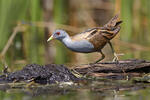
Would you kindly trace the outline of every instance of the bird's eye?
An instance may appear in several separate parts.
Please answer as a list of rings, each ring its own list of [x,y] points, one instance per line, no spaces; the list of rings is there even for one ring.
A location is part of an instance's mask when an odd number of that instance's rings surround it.
[[[56,32],[57,35],[60,35],[60,32]]]

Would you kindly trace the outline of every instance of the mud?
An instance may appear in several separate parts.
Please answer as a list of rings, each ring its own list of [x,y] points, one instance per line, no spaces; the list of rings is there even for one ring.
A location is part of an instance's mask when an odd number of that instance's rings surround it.
[[[5,73],[5,74],[0,76],[0,83],[7,82],[19,82],[24,81],[28,82],[33,81],[36,83],[45,84],[50,84],[54,83],[63,82],[76,81],[80,79],[78,78],[71,73],[71,72],[66,66],[62,65],[50,64],[42,66],[37,64],[30,64],[28,65],[27,65],[21,70],[15,72],[9,73]]]

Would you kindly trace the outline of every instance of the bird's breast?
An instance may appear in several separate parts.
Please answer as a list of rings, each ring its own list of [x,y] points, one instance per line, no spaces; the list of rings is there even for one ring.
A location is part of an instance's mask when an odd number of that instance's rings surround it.
[[[86,40],[75,41],[71,41],[70,40],[66,41],[63,41],[64,45],[71,50],[76,52],[87,53],[94,52],[94,48],[93,44]]]

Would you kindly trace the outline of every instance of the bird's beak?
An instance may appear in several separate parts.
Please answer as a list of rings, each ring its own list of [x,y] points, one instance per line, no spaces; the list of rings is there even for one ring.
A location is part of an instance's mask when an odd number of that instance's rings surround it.
[[[52,40],[53,39],[54,39],[53,35],[51,35],[47,41],[48,42]]]

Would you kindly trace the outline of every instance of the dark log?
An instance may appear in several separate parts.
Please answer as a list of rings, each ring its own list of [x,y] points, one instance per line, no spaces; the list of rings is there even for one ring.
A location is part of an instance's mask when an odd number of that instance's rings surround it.
[[[150,72],[150,62],[145,60],[134,59],[130,59],[128,60],[124,60],[117,62],[102,62],[95,64],[90,64],[80,65],[75,68],[72,68],[76,71],[81,74],[101,73],[130,73],[128,72],[132,73],[130,72],[142,73],[146,73]]]

